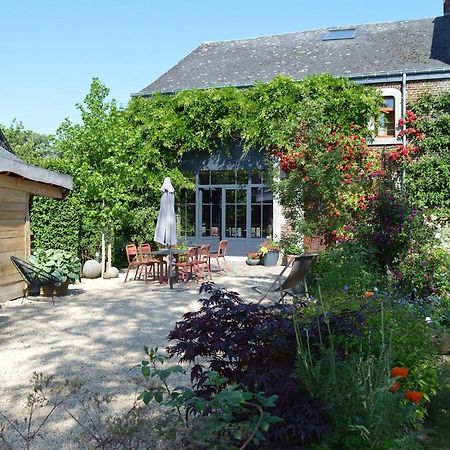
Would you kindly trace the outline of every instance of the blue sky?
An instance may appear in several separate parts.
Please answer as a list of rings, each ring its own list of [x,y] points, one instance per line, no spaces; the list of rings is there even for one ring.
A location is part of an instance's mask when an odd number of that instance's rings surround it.
[[[8,126],[14,117],[23,122],[25,127],[41,133],[53,133],[65,117],[77,122],[79,117],[74,104],[83,101],[93,77],[98,77],[110,90],[111,96],[125,106],[133,93],[145,87],[203,42],[251,37],[325,27],[422,18],[442,15],[442,0],[410,0],[406,2],[387,0],[239,0],[0,0],[1,33],[0,46],[1,55],[0,84],[0,122]]]

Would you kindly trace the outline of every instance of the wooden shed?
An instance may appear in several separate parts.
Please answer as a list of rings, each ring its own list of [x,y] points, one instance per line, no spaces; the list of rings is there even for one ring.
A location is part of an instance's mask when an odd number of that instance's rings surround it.
[[[14,155],[4,135],[0,129],[0,302],[11,300],[22,296],[25,285],[20,275],[9,259],[13,255],[23,260],[29,258],[30,248],[29,201],[30,195],[41,195],[58,199],[62,199],[72,188],[72,177],[31,165],[26,163]]]

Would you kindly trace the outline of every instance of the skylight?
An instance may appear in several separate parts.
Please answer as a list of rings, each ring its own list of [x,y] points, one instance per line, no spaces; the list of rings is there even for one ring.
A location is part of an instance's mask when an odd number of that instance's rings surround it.
[[[322,40],[326,41],[327,40],[336,40],[353,39],[355,38],[356,30],[357,29],[351,28],[347,29],[344,29],[330,30],[326,33],[322,39]]]

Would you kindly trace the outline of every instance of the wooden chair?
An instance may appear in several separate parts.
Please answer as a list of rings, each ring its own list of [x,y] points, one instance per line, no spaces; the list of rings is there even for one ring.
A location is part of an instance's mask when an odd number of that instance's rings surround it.
[[[167,265],[166,261],[155,258],[151,255],[152,250],[150,244],[146,243],[139,245],[138,250],[138,258],[142,263],[140,271],[143,269],[147,272],[147,269],[149,266],[153,274],[154,279],[160,276],[160,270],[164,275],[164,268],[167,274]],[[145,280],[147,283],[147,274],[145,272]]]
[[[209,279],[212,280],[211,272],[210,267],[210,244],[206,245],[202,245],[198,250],[196,260],[194,261],[193,270],[195,274],[199,279],[204,277],[205,270],[208,271]]]
[[[193,277],[194,273],[194,264],[197,258],[197,247],[189,247],[186,255],[180,256],[178,261],[175,263],[175,267],[177,274],[177,278],[182,281],[186,282],[190,281]]]
[[[219,271],[225,270],[223,271],[229,271],[227,262],[225,258],[226,254],[228,240],[223,240],[218,243],[219,244],[217,252],[210,253],[210,262],[212,257],[216,259],[216,261]],[[224,265],[224,269],[222,269],[219,262],[219,258],[223,258]],[[210,265],[209,268],[210,270]]]
[[[139,254],[136,245],[132,244],[127,244],[125,248],[127,258],[128,266],[124,282],[126,282],[128,277],[129,272],[132,267],[136,268],[134,279],[136,280],[142,267],[145,267],[145,279],[147,282],[147,266],[153,264],[153,262],[148,262],[143,261],[139,258]]]

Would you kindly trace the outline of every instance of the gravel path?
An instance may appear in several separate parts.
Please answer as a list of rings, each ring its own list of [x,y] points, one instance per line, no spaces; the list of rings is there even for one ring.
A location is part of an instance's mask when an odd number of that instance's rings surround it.
[[[26,415],[25,402],[30,388],[29,379],[34,371],[63,378],[78,376],[89,390],[115,395],[113,406],[117,411],[131,406],[137,389],[136,380],[140,375],[136,366],[143,358],[143,346],[164,348],[167,343],[166,337],[176,321],[186,312],[198,309],[198,284],[176,284],[172,292],[167,286],[134,281],[123,283],[124,273],[116,280],[84,280],[70,288],[70,294],[64,297],[55,297],[55,307],[50,299],[36,298],[31,301],[20,299],[2,304],[0,311],[0,410],[10,418],[19,420]],[[259,296],[250,287],[271,279],[281,271],[281,267],[246,266],[243,260],[231,261],[232,269],[226,274],[213,274],[215,285],[239,292],[245,301],[255,300]],[[31,449],[82,449],[75,439],[79,431],[67,414],[57,413],[43,429],[45,441],[37,439]],[[16,440],[13,449],[26,448]]]

